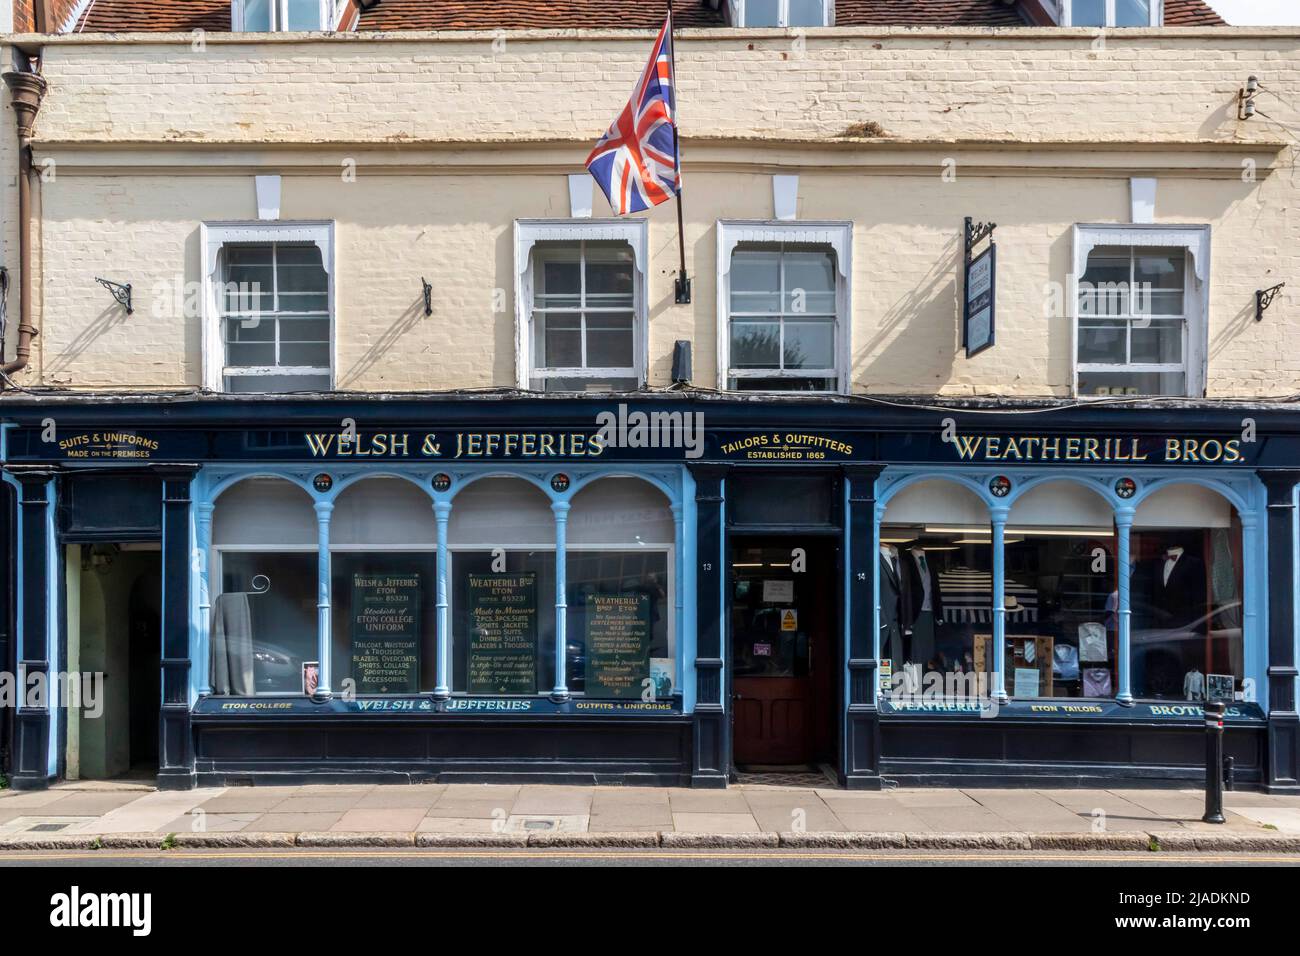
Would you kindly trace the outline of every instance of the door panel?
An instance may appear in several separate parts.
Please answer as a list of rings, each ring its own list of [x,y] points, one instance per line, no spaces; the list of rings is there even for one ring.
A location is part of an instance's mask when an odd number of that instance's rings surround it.
[[[806,765],[830,754],[831,722],[834,718],[835,694],[831,671],[817,665],[835,660],[834,544],[816,539],[766,538],[759,541],[737,540],[733,546],[729,580],[731,591],[729,632],[732,674],[733,762],[739,765]],[[798,547],[804,556],[795,568],[792,553]]]

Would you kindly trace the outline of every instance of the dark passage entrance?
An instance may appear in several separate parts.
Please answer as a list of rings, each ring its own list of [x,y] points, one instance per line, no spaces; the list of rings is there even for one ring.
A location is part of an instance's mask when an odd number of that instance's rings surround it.
[[[739,770],[778,768],[811,769],[824,762],[834,762],[840,661],[837,601],[837,541],[809,534],[733,538],[729,571],[733,733],[733,762]]]
[[[161,689],[161,589],[160,552],[157,544],[120,544],[100,543],[68,546],[65,572],[67,587],[69,670],[82,676],[82,707],[68,714],[65,771],[67,779],[110,779],[128,776],[151,780],[157,774]]]

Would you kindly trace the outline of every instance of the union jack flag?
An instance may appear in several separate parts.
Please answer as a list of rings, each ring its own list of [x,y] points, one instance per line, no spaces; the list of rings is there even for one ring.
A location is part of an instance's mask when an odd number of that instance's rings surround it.
[[[673,69],[672,20],[670,11],[658,36],[648,64],[640,78],[627,105],[587,158],[586,167],[600,186],[618,215],[636,212],[661,204],[679,193],[681,188],[680,159],[677,143],[675,116],[675,78]]]

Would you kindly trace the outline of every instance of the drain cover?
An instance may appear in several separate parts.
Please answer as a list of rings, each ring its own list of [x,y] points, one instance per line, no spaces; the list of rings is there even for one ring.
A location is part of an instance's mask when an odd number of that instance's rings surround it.
[[[524,822],[524,828],[528,830],[549,830],[554,829],[555,823],[549,820],[529,820]]]
[[[66,829],[71,824],[65,823],[46,823],[42,824],[38,824],[29,828],[28,832],[54,832]]]

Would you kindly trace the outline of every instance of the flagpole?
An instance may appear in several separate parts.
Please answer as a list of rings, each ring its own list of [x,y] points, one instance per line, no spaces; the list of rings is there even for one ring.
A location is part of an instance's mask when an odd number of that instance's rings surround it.
[[[683,186],[682,167],[679,140],[679,126],[677,112],[677,106],[679,101],[675,60],[675,24],[673,20],[673,0],[667,0],[669,27],[669,37],[670,63],[672,78],[674,151],[678,178],[677,201],[677,213],[679,233],[680,270],[675,285],[675,303],[680,304],[691,304],[691,281],[687,273],[684,239]]]

